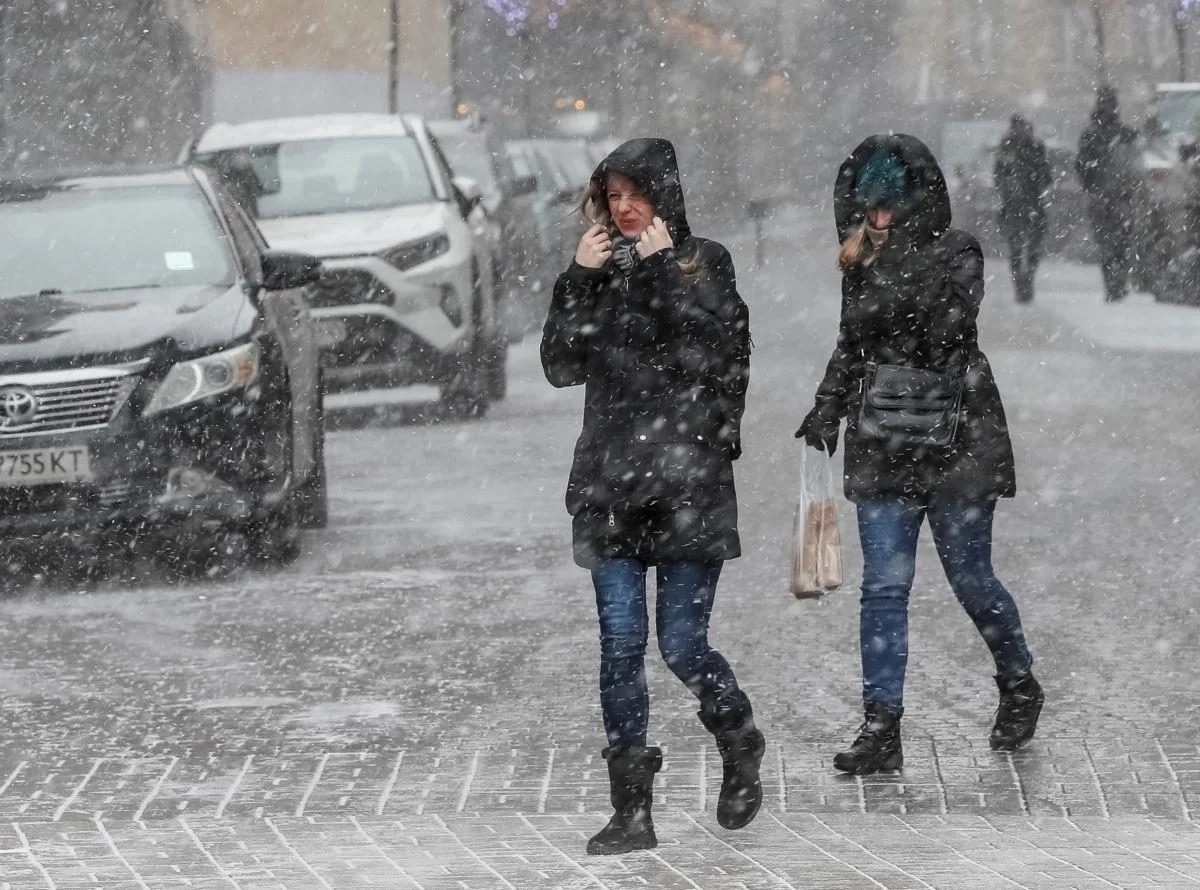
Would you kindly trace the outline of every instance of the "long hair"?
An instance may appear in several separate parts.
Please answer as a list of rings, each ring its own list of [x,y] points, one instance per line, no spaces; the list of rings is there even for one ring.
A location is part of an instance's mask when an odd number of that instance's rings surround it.
[[[592,178],[583,194],[577,207],[578,211],[588,225],[603,225],[612,235],[617,232],[608,203],[607,194],[607,183],[604,179]],[[694,276],[702,269],[700,252],[697,248],[691,257],[686,259],[676,258],[681,271],[686,276]]]
[[[872,266],[878,257],[878,251],[867,236],[867,222],[865,218],[860,225],[850,232],[842,242],[838,255],[838,267],[844,273],[860,270]]]

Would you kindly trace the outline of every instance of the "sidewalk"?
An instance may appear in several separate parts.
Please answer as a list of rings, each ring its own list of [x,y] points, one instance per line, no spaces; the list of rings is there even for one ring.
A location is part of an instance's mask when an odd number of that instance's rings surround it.
[[[713,815],[721,766],[710,744],[698,739],[668,751],[655,802],[660,849],[619,858],[585,856],[584,842],[608,817],[604,764],[584,746],[507,750],[461,745],[418,750],[84,760],[18,764],[0,789],[0,889],[35,888],[358,888],[661,888],[985,888],[1200,887],[1200,829],[1190,819],[1200,800],[1200,751],[1194,743],[1139,740],[1126,744],[1055,739],[1010,757],[939,734],[939,741],[908,739],[904,774],[858,778],[835,776],[824,763],[827,744],[771,744],[764,766],[766,804],[755,824],[735,834],[716,827]]]
[[[1098,266],[1048,261],[1039,272],[1035,304],[1048,309],[1071,326],[1082,336],[1099,346],[1123,351],[1176,352],[1200,352],[1200,308],[1160,303],[1149,294],[1134,292],[1118,303],[1105,303],[1102,280]],[[1008,275],[1002,260],[995,260],[990,267],[994,275]]]

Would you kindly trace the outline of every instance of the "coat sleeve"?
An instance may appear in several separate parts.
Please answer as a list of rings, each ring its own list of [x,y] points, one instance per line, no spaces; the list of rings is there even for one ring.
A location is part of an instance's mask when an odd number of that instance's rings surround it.
[[[822,419],[829,422],[841,420],[848,413],[850,396],[862,373],[863,360],[861,339],[850,317],[851,305],[858,292],[859,280],[855,275],[844,275],[842,282],[842,297],[840,321],[836,344],[816,393],[815,406]]]
[[[684,273],[673,250],[661,251],[643,260],[638,267],[639,280],[631,290],[632,294],[644,294],[645,308],[658,325],[658,340],[666,346],[658,362],[689,377],[703,380],[716,394],[726,423],[722,435],[735,458],[741,454],[740,431],[749,379],[751,344],[748,307],[738,292],[733,261],[727,249],[715,242],[707,242],[698,257],[698,267],[694,273]]]
[[[588,338],[592,332],[597,296],[606,278],[604,270],[587,268],[574,263],[556,279],[541,342],[541,359],[546,378],[555,388],[584,384],[587,378],[586,358]]]
[[[970,234],[958,230],[947,233],[935,254],[940,270],[937,275],[938,282],[924,289],[927,299],[921,301],[926,326],[930,334],[929,353],[935,367],[947,367],[954,363],[961,348],[970,346],[977,338],[977,319],[984,295],[984,257],[978,240]]]

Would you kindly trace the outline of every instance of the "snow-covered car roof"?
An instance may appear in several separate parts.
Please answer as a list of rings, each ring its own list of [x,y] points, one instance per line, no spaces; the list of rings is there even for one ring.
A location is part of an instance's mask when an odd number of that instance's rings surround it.
[[[411,135],[420,125],[420,118],[408,115],[357,113],[353,114],[332,114],[258,120],[238,124],[218,123],[211,126],[199,139],[193,149],[197,154],[244,147],[314,139],[346,137]]]

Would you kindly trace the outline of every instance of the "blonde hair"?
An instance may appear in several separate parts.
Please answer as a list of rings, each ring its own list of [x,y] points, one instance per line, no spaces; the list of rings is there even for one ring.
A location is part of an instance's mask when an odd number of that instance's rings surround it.
[[[842,242],[838,255],[838,267],[844,273],[870,267],[878,257],[878,251],[867,236],[867,222],[865,218],[860,225],[848,234]]]
[[[577,209],[580,214],[589,225],[602,225],[611,232],[615,229],[607,196],[607,183],[605,179],[592,178],[580,199]],[[700,252],[697,248],[692,257],[687,260],[676,259],[681,271],[685,276],[692,276],[698,273],[702,266]]]

